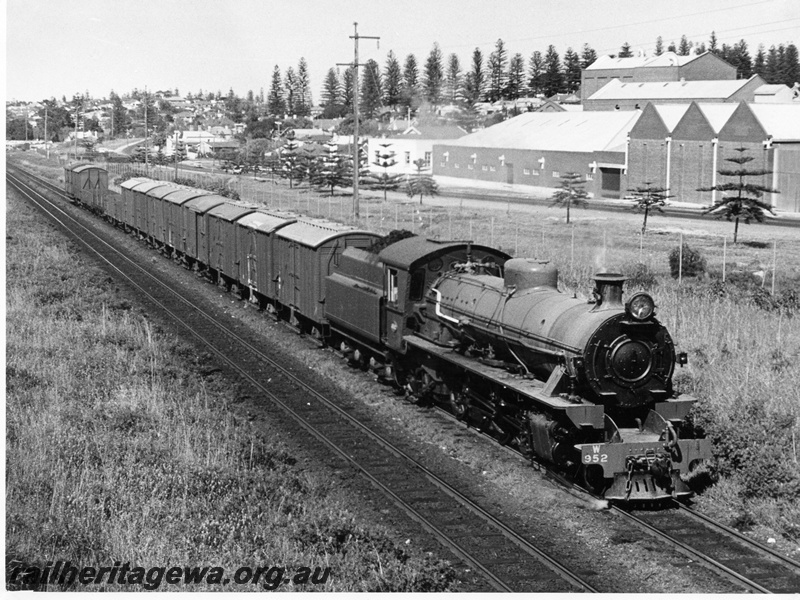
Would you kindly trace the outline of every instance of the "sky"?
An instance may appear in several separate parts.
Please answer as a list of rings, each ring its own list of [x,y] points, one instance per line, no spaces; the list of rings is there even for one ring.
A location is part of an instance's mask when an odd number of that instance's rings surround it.
[[[178,89],[181,94],[232,90],[242,97],[250,90],[268,93],[274,67],[296,69],[301,56],[308,62],[313,100],[318,102],[325,74],[338,63],[351,63],[354,59],[354,22],[358,23],[358,35],[380,37],[379,41],[362,38],[359,43],[359,63],[375,59],[383,69],[389,49],[395,52],[401,63],[412,52],[421,68],[436,41],[445,58],[451,53],[458,54],[465,71],[476,46],[488,57],[499,37],[505,42],[509,57],[520,52],[527,63],[532,52],[553,44],[561,56],[569,46],[578,52],[586,42],[600,54],[616,53],[624,42],[651,55],[659,34],[667,45],[685,34],[692,42],[707,42],[713,30],[721,44],[745,39],[753,57],[758,45],[800,44],[800,2],[796,0],[502,0],[498,2],[470,0],[318,0],[6,0],[6,99],[32,101],[88,93],[94,98],[107,97],[111,90],[123,95],[135,88],[153,90]]]

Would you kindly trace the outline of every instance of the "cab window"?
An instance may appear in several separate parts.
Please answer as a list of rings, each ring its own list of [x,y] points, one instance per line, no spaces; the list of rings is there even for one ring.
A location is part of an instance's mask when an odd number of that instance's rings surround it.
[[[418,269],[412,273],[410,282],[409,293],[409,299],[413,301],[418,301],[422,299],[424,293],[425,283],[425,269]]]
[[[387,271],[387,301],[390,303],[397,304],[398,300],[398,270],[390,268]]]

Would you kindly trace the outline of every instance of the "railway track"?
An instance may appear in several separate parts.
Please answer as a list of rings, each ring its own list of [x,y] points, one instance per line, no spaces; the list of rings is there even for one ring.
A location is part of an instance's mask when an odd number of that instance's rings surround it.
[[[577,572],[525,538],[369,427],[352,416],[335,401],[309,386],[228,326],[210,310],[187,298],[167,281],[143,268],[96,233],[99,227],[88,227],[23,179],[15,169],[8,169],[7,182],[61,226],[110,269],[135,288],[189,334],[194,337],[223,363],[302,427],[306,432],[355,469],[368,481],[382,492],[391,504],[417,522],[434,538],[478,574],[496,591],[547,592],[598,591]],[[36,184],[63,198],[63,192],[50,183],[25,173],[26,180],[35,179]]]
[[[696,511],[676,503],[672,509],[657,511],[639,511],[631,512],[612,506],[612,512],[632,523],[641,530],[653,536],[693,560],[701,562],[709,569],[741,586],[745,591],[765,593],[800,593],[800,564]]]

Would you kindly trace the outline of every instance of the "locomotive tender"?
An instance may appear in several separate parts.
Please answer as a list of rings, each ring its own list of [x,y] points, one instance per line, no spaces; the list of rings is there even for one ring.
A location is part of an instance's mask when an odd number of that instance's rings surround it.
[[[710,454],[710,441],[692,437],[683,425],[695,398],[675,394],[671,380],[676,363],[685,364],[685,355],[677,356],[672,339],[655,317],[655,304],[649,295],[640,291],[623,302],[623,276],[611,273],[597,274],[593,299],[588,302],[557,291],[558,272],[546,262],[509,256],[502,251],[467,241],[442,241],[415,236],[395,241],[345,225],[230,200],[207,192],[145,178],[132,178],[122,184],[122,194],[81,194],[79,181],[108,182],[101,166],[68,165],[64,184],[69,195],[193,269],[342,351],[352,365],[374,370],[382,379],[392,381],[414,401],[431,401],[447,406],[455,415],[529,455],[567,471],[608,500],[634,501],[689,497],[690,492],[682,477]]]

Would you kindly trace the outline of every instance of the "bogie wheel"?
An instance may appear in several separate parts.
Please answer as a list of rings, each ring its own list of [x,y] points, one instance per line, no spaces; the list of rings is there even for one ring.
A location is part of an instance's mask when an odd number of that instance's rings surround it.
[[[593,493],[601,496],[605,491],[608,483],[604,477],[602,466],[593,464],[591,465],[581,465],[579,473],[578,481],[583,484],[585,488]]]
[[[469,413],[469,397],[461,391],[457,392],[451,392],[449,397],[450,407],[454,415],[461,421],[466,421]]]

